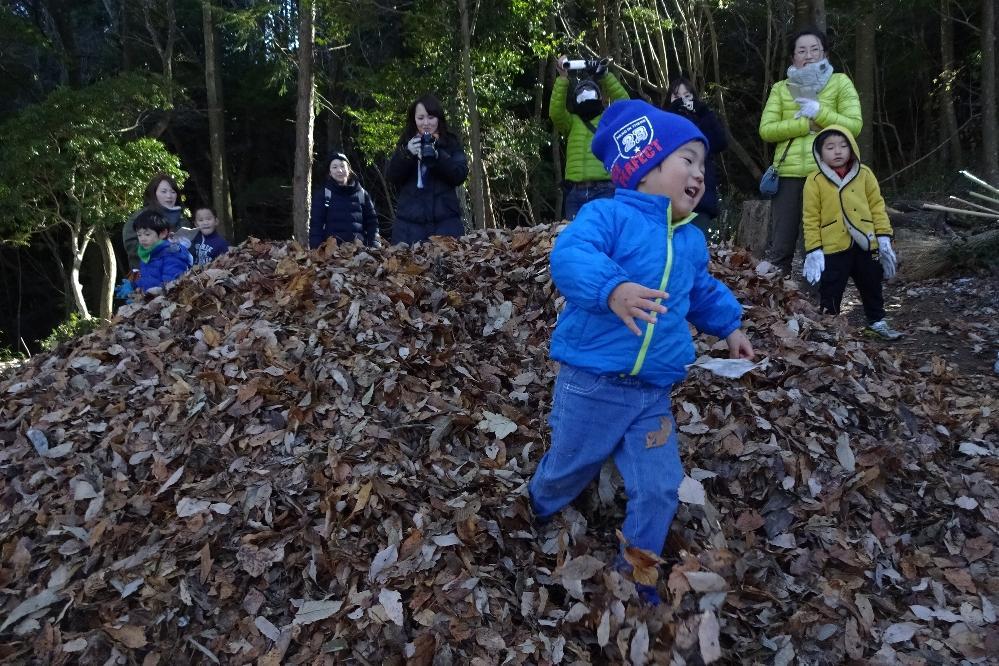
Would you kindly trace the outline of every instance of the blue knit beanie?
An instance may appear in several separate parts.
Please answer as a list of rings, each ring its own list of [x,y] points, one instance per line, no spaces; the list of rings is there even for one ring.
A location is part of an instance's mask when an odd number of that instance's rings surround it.
[[[665,112],[641,100],[624,100],[611,103],[602,115],[590,147],[594,155],[601,160],[617,187],[634,190],[645,175],[679,147],[693,140],[698,140],[704,143],[706,151],[709,146],[708,140],[692,122],[677,114]]]

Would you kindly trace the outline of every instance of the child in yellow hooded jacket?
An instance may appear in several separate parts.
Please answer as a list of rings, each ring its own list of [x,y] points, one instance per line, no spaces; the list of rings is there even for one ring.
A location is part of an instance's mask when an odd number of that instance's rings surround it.
[[[861,163],[856,142],[850,130],[833,124],[819,133],[814,140],[812,151],[818,168],[806,178],[803,192],[804,276],[812,284],[818,283],[821,308],[825,313],[838,314],[847,282],[851,277],[859,292],[868,323],[865,333],[892,341],[902,334],[890,328],[885,320],[882,279],[889,279],[895,275],[897,261],[891,242],[893,233],[878,182],[872,171]]]

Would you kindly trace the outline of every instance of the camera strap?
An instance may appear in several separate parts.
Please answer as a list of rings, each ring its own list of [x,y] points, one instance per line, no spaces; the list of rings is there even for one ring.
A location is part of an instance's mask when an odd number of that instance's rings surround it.
[[[580,118],[586,127],[591,133],[591,134],[595,134],[597,130],[595,126],[589,121],[591,120],[583,119],[581,116]]]
[[[780,159],[774,166],[777,168],[779,168],[785,160],[787,156],[790,146],[794,139],[792,138],[787,141],[786,146]]]

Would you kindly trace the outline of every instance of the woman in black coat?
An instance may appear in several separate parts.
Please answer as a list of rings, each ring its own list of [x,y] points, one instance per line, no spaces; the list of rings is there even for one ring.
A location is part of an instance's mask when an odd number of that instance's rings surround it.
[[[468,177],[468,164],[462,145],[457,136],[449,131],[441,103],[432,95],[424,95],[415,101],[408,110],[406,123],[396,148],[388,163],[386,177],[398,190],[395,219],[392,230],[392,242],[413,244],[436,235],[459,237],[464,233],[464,223],[456,189]]]
[[[707,235],[710,222],[718,216],[718,182],[715,164],[715,156],[727,148],[728,140],[725,128],[710,108],[699,98],[695,89],[690,81],[682,76],[671,81],[669,88],[671,101],[666,110],[683,116],[692,121],[708,139],[709,151],[705,159],[705,174],[704,178],[705,192],[695,211],[698,215],[693,222]]]
[[[316,248],[331,236],[342,242],[362,241],[365,246],[378,246],[378,222],[372,199],[367,191],[360,185],[352,171],[346,156],[339,152],[334,152],[329,157],[329,167],[323,187],[313,195],[311,207],[309,240],[310,248]]]

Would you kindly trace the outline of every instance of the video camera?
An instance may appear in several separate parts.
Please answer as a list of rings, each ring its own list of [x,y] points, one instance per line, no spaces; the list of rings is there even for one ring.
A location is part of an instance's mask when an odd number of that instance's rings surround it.
[[[568,71],[584,71],[598,77],[607,71],[611,61],[611,58],[593,59],[570,59],[566,58],[561,61],[562,67]]]

